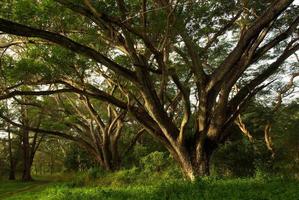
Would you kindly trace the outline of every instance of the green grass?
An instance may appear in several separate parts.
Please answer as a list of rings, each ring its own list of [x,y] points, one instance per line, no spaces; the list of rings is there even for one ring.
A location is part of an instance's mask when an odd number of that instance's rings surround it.
[[[91,180],[83,176],[76,177],[75,180],[67,182],[54,182],[48,183],[44,181],[38,181],[26,184],[19,182],[4,182],[0,183],[0,199],[9,200],[98,200],[125,200],[127,199],[134,200],[221,200],[225,199],[232,200],[299,200],[299,181],[276,178],[260,179],[255,178],[233,179],[226,179],[204,178],[193,183],[186,182],[180,179],[171,179],[169,180],[162,176],[159,180],[156,176],[155,181],[152,177],[144,178],[143,181],[134,181],[126,184],[123,178],[118,174]],[[10,195],[1,195],[3,192]],[[106,180],[114,178],[110,182]]]
[[[39,180],[41,181],[37,181],[26,183],[19,181],[1,181],[0,184],[0,199],[5,199],[11,196],[20,194],[21,195],[25,193],[30,191],[31,192],[38,191],[42,188],[49,184],[49,182],[47,181],[43,181]]]
[[[38,176],[34,177],[34,181],[30,182],[14,181],[5,180],[4,178],[0,179],[0,200],[5,199],[11,199],[11,197],[13,197],[12,199],[23,199],[23,197],[29,200],[32,199],[39,199],[39,193],[46,189],[47,188],[58,185],[59,183],[68,182],[74,177],[74,174],[62,174],[64,175],[60,175],[44,176],[40,177]]]

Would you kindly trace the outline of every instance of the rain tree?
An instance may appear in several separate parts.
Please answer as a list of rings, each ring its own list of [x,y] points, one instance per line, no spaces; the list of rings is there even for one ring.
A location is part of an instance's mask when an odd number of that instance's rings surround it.
[[[1,99],[24,95],[34,95],[71,92],[106,102],[127,112],[139,122],[153,138],[157,139],[170,153],[177,162],[188,179],[194,180],[196,176],[208,175],[210,158],[215,149],[231,135],[230,127],[251,99],[260,91],[269,85],[271,76],[292,63],[293,59],[288,59],[299,49],[298,36],[298,6],[294,4],[294,0],[252,1],[211,0],[207,1],[153,0],[114,1],[108,0],[99,1],[83,0],[49,0],[45,1],[27,0],[1,2],[0,29],[4,34],[1,38],[4,42],[0,45],[4,48],[21,44],[25,56],[14,56],[21,62],[20,69],[27,69],[27,74],[10,86],[1,90]],[[39,86],[56,85],[59,89],[52,91],[40,86],[40,90],[29,91],[19,90],[19,87],[27,84]],[[108,81],[116,86],[114,93],[108,91],[102,80]]]

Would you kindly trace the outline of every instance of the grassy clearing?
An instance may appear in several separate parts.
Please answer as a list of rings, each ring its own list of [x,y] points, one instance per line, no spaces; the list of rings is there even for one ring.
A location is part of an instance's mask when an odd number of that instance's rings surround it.
[[[0,199],[5,199],[12,196],[20,194],[20,195],[30,192],[30,193],[40,191],[41,188],[45,188],[49,183],[48,181],[44,181],[38,180],[40,181],[37,181],[26,183],[19,181],[1,181],[0,184]]]
[[[93,180],[87,179],[79,176],[72,181],[66,182],[56,182],[48,183],[39,181],[25,184],[20,182],[0,183],[1,192],[5,194],[12,192],[10,196],[0,196],[0,199],[11,200],[98,200],[123,200],[127,199],[138,200],[162,200],[166,199],[177,200],[217,200],[221,199],[242,200],[299,200],[299,182],[294,180],[289,180],[277,178],[259,179],[255,178],[239,179],[224,179],[206,178],[199,180],[194,183],[189,183],[179,179],[168,180],[163,178],[159,179],[157,177],[155,182],[150,176],[142,182],[140,181],[125,183],[123,178],[118,175],[110,175],[110,178],[104,177]],[[115,179],[109,183],[107,180],[113,177]],[[25,188],[31,188],[27,192]]]
[[[26,196],[26,199],[39,199],[39,196],[41,192],[47,188],[58,185],[62,183],[70,182],[71,180],[74,176],[74,174],[65,174],[61,175],[44,176],[40,177],[38,176],[34,177],[35,181],[31,182],[13,181],[9,181],[4,179],[0,179],[0,200],[5,199],[24,199]]]

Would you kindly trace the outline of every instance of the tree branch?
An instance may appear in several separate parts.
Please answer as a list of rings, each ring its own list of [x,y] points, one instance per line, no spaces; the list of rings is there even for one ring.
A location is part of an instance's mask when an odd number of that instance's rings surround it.
[[[230,104],[230,106],[233,110],[238,107],[238,104],[255,88],[262,83],[275,72],[286,59],[298,50],[299,50],[299,43],[291,48],[286,48],[282,55],[266,69],[259,75],[242,88],[231,100],[229,104]]]
[[[10,34],[26,37],[36,37],[44,39],[57,44],[79,54],[85,55],[86,56],[102,64],[116,73],[133,82],[134,84],[137,81],[135,73],[119,65],[102,54],[91,48],[78,43],[66,37],[59,34],[39,29],[34,28],[16,23],[11,21],[0,18],[0,31]]]
[[[252,44],[252,40],[257,38],[257,37],[264,28],[264,27],[268,26],[271,22],[279,17],[279,15],[295,0],[275,0],[264,13],[262,16],[261,16],[254,22],[252,26],[248,28],[248,29],[240,39],[237,45],[233,50],[226,58],[223,62],[214,72],[211,76],[211,78],[209,82],[206,87],[206,91],[210,91],[219,81],[221,81],[230,70],[238,61],[250,44]]]

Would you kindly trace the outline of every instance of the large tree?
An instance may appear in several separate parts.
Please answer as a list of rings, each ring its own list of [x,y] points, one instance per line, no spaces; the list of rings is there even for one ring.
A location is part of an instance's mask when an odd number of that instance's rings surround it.
[[[115,108],[113,105],[99,102],[92,102],[88,97],[80,95],[81,96],[68,94],[63,95],[57,95],[53,98],[56,102],[50,102],[48,97],[48,104],[46,107],[49,117],[48,127],[44,127],[47,129],[53,130],[53,119],[56,120],[55,124],[66,127],[61,130],[61,137],[66,134],[70,137],[65,139],[70,139],[85,149],[89,154],[93,156],[96,163],[104,169],[110,171],[118,169],[120,166],[121,157],[119,153],[119,145],[120,139],[123,133],[123,128],[126,115],[126,111]],[[57,109],[51,109],[51,106],[55,106]]]
[[[250,1],[212,0],[206,1],[152,0],[128,1],[120,0],[114,1],[66,0],[46,1],[23,0],[19,1],[4,1],[1,11],[0,31],[17,37],[22,40],[8,42],[0,46],[6,47],[19,43],[29,50],[36,46],[41,52],[35,51],[35,63],[56,72],[63,68],[72,67],[72,74],[62,75],[55,73],[46,76],[40,71],[34,71],[37,81],[20,81],[2,91],[2,99],[18,95],[50,94],[54,92],[73,92],[107,102],[128,112],[147,129],[150,134],[164,145],[179,164],[186,177],[193,181],[196,176],[209,174],[209,161],[212,154],[219,144],[225,141],[230,134],[229,128],[252,97],[269,84],[269,77],[278,71],[288,58],[299,49],[298,39],[298,6],[294,5],[292,0],[278,0],[268,1],[256,0]],[[17,87],[23,84],[55,84],[60,87],[59,91],[20,91]],[[101,83],[103,78],[117,85],[116,91],[111,95]],[[68,50],[70,57],[66,58],[58,54],[53,45],[57,45]],[[72,65],[65,59],[85,60]]]

